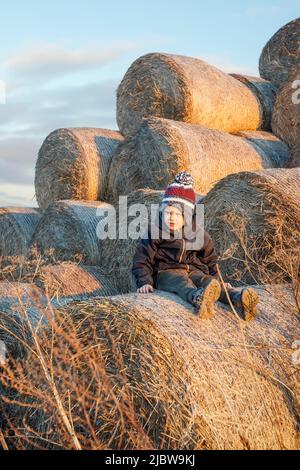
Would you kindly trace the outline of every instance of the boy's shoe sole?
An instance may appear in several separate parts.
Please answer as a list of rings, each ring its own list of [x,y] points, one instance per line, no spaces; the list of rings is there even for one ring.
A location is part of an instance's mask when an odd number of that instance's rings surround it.
[[[202,288],[202,292],[194,298],[195,313],[197,313],[201,319],[210,319],[214,315],[214,311],[215,303],[219,300],[221,293],[221,287],[220,283],[216,279],[212,279],[206,287]]]
[[[257,305],[259,300],[257,292],[254,289],[250,288],[243,288],[240,297],[240,299],[235,306],[240,310],[239,314],[240,313],[243,320],[247,321],[251,321],[256,317],[257,313]]]

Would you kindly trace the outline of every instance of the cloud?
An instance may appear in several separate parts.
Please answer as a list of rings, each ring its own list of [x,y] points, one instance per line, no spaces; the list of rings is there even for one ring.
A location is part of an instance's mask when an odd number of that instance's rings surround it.
[[[37,207],[37,203],[34,196],[34,189],[33,185],[29,185],[13,184],[8,183],[6,184],[1,184],[0,189],[0,207],[14,206],[18,206]]]
[[[73,73],[85,71],[102,66],[112,62],[125,53],[140,47],[140,44],[134,42],[122,41],[122,42],[113,44],[109,46],[99,44],[89,45],[80,49],[68,49],[64,46],[60,44],[46,44],[35,46],[23,51],[8,59],[3,63],[4,67],[11,76],[18,77],[24,81],[26,79],[43,81],[64,76]]]
[[[254,75],[254,76],[258,75],[258,71],[257,67],[252,67],[248,65],[235,64],[229,57],[221,55],[207,55],[199,57],[199,58],[213,65],[223,71],[227,73],[235,73],[247,75]]]
[[[11,136],[37,136],[45,138],[48,133],[59,127],[87,126],[96,127],[111,127],[116,128],[115,112],[116,104],[116,90],[119,80],[111,80],[99,82],[92,82],[87,84],[75,86],[65,86],[54,89],[32,89],[26,96],[21,99],[15,96],[8,96],[7,103],[4,107],[5,113],[0,113],[0,128],[2,135]],[[2,154],[1,136],[0,138],[0,158]]]

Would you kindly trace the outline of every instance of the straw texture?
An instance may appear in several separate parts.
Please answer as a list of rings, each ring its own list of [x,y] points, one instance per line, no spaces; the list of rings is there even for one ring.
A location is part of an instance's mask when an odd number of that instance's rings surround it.
[[[204,194],[213,187],[216,182],[229,174],[241,171],[253,171],[268,168],[283,166],[288,157],[288,148],[268,133],[251,134],[251,138],[244,138],[204,127],[160,118],[151,118],[144,121],[139,131],[134,137],[126,139],[124,143],[119,146],[110,168],[108,184],[108,197],[113,201],[117,200],[118,196],[128,194],[133,191],[145,187],[161,190],[165,188],[176,174],[183,170],[187,170],[193,175],[196,192]]]
[[[25,357],[28,352],[25,343],[30,345],[31,332],[31,328],[35,329],[44,324],[47,313],[46,307],[47,303],[42,291],[33,283],[25,283],[4,281],[0,283],[0,341],[4,342],[9,356],[15,359],[20,359]]]
[[[260,127],[265,130],[271,130],[271,117],[276,95],[276,87],[269,81],[263,79],[259,77],[249,76],[238,74],[229,74],[233,77],[245,84],[254,93],[258,100],[261,106],[260,108],[261,114],[261,123]]]
[[[98,362],[104,365],[113,388],[113,394],[91,410],[96,435],[105,448],[134,449],[134,437],[126,430],[134,425],[121,411],[125,393],[129,390],[136,413],[134,424],[136,430],[137,422],[148,438],[148,448],[167,449],[299,449],[299,438],[298,434],[299,414],[297,399],[299,395],[299,375],[292,361],[292,347],[299,324],[290,291],[282,289],[273,290],[267,287],[258,289],[260,296],[259,315],[253,323],[242,323],[230,311],[219,306],[215,317],[209,321],[203,321],[193,315],[191,307],[176,296],[158,291],[154,294],[140,295],[135,294],[71,303],[64,309],[65,329],[68,320],[77,326],[77,337],[83,351],[87,348],[99,358]],[[47,446],[58,441],[57,429],[52,415],[33,413],[23,408],[22,418],[31,417],[31,428],[38,430],[39,436],[47,436]],[[96,368],[83,367],[87,359],[83,353],[80,358],[74,356],[77,374],[69,377],[70,382],[89,379],[89,395],[97,394]],[[89,445],[89,436],[82,432],[82,416],[76,414],[72,406],[74,430],[80,440],[82,448]],[[58,357],[66,357],[62,350],[52,359],[55,369]],[[68,397],[63,398],[67,409]]]
[[[229,176],[220,181],[202,200],[205,210],[205,224],[216,245],[217,250],[224,259],[222,263],[223,274],[229,279],[238,283],[254,283],[267,282],[278,283],[297,278],[299,274],[300,218],[300,167],[291,169],[273,169],[257,172],[243,172]]]
[[[230,132],[260,129],[263,124],[262,117],[262,105],[256,92],[238,80],[200,59],[162,53],[152,53],[143,56],[138,59],[130,66],[118,88],[117,95],[117,119],[118,125],[123,135],[130,135],[137,131],[143,118],[152,116],[165,118],[197,124]]]
[[[48,205],[56,201],[66,199],[91,200],[101,200],[105,199],[107,176],[113,155],[119,143],[123,138],[119,132],[105,129],[91,128],[62,128],[54,131],[46,138],[39,152],[35,172],[35,185],[37,201],[41,209],[46,209]]]
[[[300,18],[296,18],[296,19],[283,26],[272,36],[263,49],[259,61],[259,70],[261,77],[271,81],[277,86],[281,86],[288,78],[295,68],[300,66]]]
[[[37,209],[22,207],[10,207],[6,208],[0,208],[0,257],[22,256],[26,256],[33,234],[40,219],[41,215]]]
[[[300,65],[291,75],[283,85],[279,91],[276,99],[272,119],[272,129],[275,134],[290,146],[293,146],[300,135]]]
[[[113,286],[113,279],[109,280],[107,275],[98,267],[94,266],[89,266],[68,262],[64,262],[59,264],[42,267],[35,281],[36,284],[45,291],[46,295],[55,303],[62,304],[67,301],[88,299],[89,297],[100,296],[107,296],[117,294],[117,290]]]
[[[31,245],[36,247],[39,253],[53,262],[53,260],[60,261],[78,260],[88,264],[94,265],[100,263],[99,252],[99,240],[97,236],[97,226],[101,220],[102,211],[111,205],[102,202],[68,201],[58,201],[47,208],[35,232]]]

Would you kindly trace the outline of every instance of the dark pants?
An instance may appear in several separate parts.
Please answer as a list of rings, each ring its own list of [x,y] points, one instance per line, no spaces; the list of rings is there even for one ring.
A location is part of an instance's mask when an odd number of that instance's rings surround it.
[[[205,287],[210,280],[214,278],[219,280],[218,276],[205,275],[202,271],[196,269],[188,272],[186,269],[169,269],[167,270],[159,271],[157,275],[156,284],[156,289],[175,293],[181,297],[185,301],[192,303],[192,298],[198,288]],[[232,287],[229,283],[225,283],[231,301],[234,294],[241,290]],[[221,283],[222,289],[219,301],[224,303],[229,304],[225,289],[224,289]]]

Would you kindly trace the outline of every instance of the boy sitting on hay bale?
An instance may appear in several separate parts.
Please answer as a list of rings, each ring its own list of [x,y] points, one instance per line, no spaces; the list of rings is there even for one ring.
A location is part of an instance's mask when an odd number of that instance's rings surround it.
[[[214,313],[214,305],[217,300],[229,305],[227,294],[242,319],[247,321],[255,318],[258,296],[255,290],[251,288],[233,288],[229,282],[225,284],[226,288],[221,284],[217,268],[217,255],[211,237],[198,222],[196,216],[196,195],[193,188],[193,178],[188,172],[182,172],[177,175],[174,182],[167,187],[158,212],[157,228],[156,237],[152,236],[152,228],[149,224],[147,236],[142,238],[137,246],[133,261],[132,271],[136,281],[138,293],[146,293],[153,292],[155,288],[175,293],[195,307],[195,312],[203,319],[210,318]],[[198,240],[198,246],[194,243]]]

